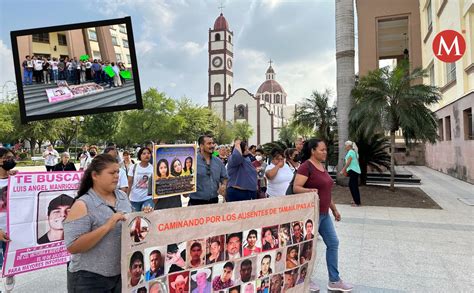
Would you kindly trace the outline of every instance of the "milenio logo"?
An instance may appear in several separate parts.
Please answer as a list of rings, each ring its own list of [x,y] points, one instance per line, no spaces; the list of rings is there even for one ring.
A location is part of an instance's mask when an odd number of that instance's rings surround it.
[[[432,48],[435,56],[440,60],[447,63],[451,63],[459,60],[463,55],[465,53],[466,45],[464,38],[461,34],[456,31],[452,30],[444,30],[436,35],[433,41]]]

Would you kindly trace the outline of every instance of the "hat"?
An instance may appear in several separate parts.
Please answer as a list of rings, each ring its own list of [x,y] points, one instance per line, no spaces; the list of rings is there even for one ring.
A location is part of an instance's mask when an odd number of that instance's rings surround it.
[[[175,287],[176,283],[180,282],[184,282],[186,283],[188,279],[188,277],[183,277],[183,275],[178,275],[176,279],[174,280],[176,281],[171,282],[171,286],[173,289],[177,289]]]
[[[206,268],[202,269],[198,270],[197,269],[196,274],[192,275],[191,277],[193,281],[197,282],[196,279],[197,275],[204,273],[206,274],[206,279],[208,279],[209,278],[211,274],[211,270],[209,268]]]
[[[62,194],[50,201],[48,208],[48,216],[50,215],[51,211],[56,209],[60,206],[71,206],[73,203],[74,199],[71,197],[65,194]]]

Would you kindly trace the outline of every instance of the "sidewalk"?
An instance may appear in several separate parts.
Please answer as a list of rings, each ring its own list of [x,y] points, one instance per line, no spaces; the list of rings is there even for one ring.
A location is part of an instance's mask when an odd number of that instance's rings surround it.
[[[346,205],[339,205],[338,208],[342,215],[342,221],[335,224],[340,239],[339,266],[342,278],[356,286],[353,292],[474,292],[474,207],[466,205],[456,198],[474,198],[474,186],[425,167],[411,167],[406,168],[422,179],[421,188],[441,206],[444,210],[433,210],[402,208],[370,207],[353,208]],[[35,272],[18,275],[14,292],[66,292],[66,266],[61,266]],[[324,242],[318,242],[316,267],[322,292],[326,292],[327,273],[324,255]]]

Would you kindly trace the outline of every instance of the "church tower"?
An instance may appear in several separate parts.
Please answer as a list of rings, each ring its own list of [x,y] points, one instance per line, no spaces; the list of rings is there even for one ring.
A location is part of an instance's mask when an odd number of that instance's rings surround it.
[[[224,120],[228,120],[231,117],[226,117],[226,101],[232,93],[233,87],[233,32],[230,31],[228,23],[222,13],[215,21],[213,29],[209,29],[209,33],[208,52],[209,56],[208,83],[208,106]]]

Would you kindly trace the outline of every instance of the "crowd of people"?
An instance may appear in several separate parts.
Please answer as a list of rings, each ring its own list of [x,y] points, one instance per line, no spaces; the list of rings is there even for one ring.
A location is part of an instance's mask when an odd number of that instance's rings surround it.
[[[153,200],[151,196],[151,179],[154,173],[152,158],[153,142],[147,142],[137,153],[137,163],[131,159],[130,152],[126,151],[120,156],[115,144],[109,144],[101,155],[95,145],[85,145],[77,157],[79,169],[84,172],[78,193],[64,223],[65,244],[72,257],[68,267],[68,292],[84,292],[94,288],[106,292],[121,292],[120,253],[121,222],[125,220],[124,214],[134,211],[150,211],[183,206],[179,195]],[[353,286],[340,279],[338,265],[338,250],[339,242],[330,213],[336,221],[341,221],[341,215],[331,197],[332,188],[334,183],[324,165],[327,158],[327,147],[325,142],[319,139],[297,140],[294,147],[283,150],[275,148],[267,155],[262,149],[237,139],[232,146],[216,146],[212,135],[204,135],[198,138],[198,151],[196,165],[196,192],[189,194],[189,206],[218,203],[221,195],[227,202],[260,199],[302,193],[317,192],[320,200],[319,221],[318,231],[327,247],[326,258],[329,280],[327,287],[331,290],[350,291]],[[340,172],[350,177],[350,189],[356,207],[361,205],[357,181],[360,168],[358,163],[357,146],[349,140],[346,144],[347,153],[344,167]],[[76,171],[75,165],[70,161],[70,154],[65,152],[60,155],[50,144],[43,154],[47,171]],[[12,151],[0,148],[0,187],[6,187],[5,178],[12,174],[11,170],[15,165]],[[313,231],[313,221],[307,221],[291,228],[295,233],[290,241],[297,243],[313,237],[302,233],[304,223],[306,231]],[[255,246],[256,231],[247,234],[247,247],[243,247],[243,255],[259,248]],[[263,234],[268,246],[279,245],[274,236],[278,231],[267,230]],[[222,258],[218,250],[223,240],[216,239],[210,244],[216,246],[215,255],[209,256],[209,260],[217,261]],[[4,243],[10,241],[3,224],[0,218],[0,240]],[[291,252],[287,254],[286,264],[298,263],[297,254]],[[310,290],[319,290],[314,269],[311,277]],[[310,255],[313,246],[302,248]],[[306,257],[306,252],[299,257]]]
[[[34,80],[36,84],[47,84],[56,83],[59,81],[66,81],[70,84],[74,84],[78,85],[83,83],[94,82],[98,84],[106,83],[110,87],[120,87],[124,85],[126,81],[120,74],[121,71],[127,70],[123,62],[115,62],[103,61],[99,59],[78,60],[77,57],[70,58],[68,57],[61,58],[51,57],[32,56],[27,55],[22,63],[23,73],[23,85],[32,85]],[[110,77],[104,69],[109,66],[112,68],[115,74],[113,77]]]

